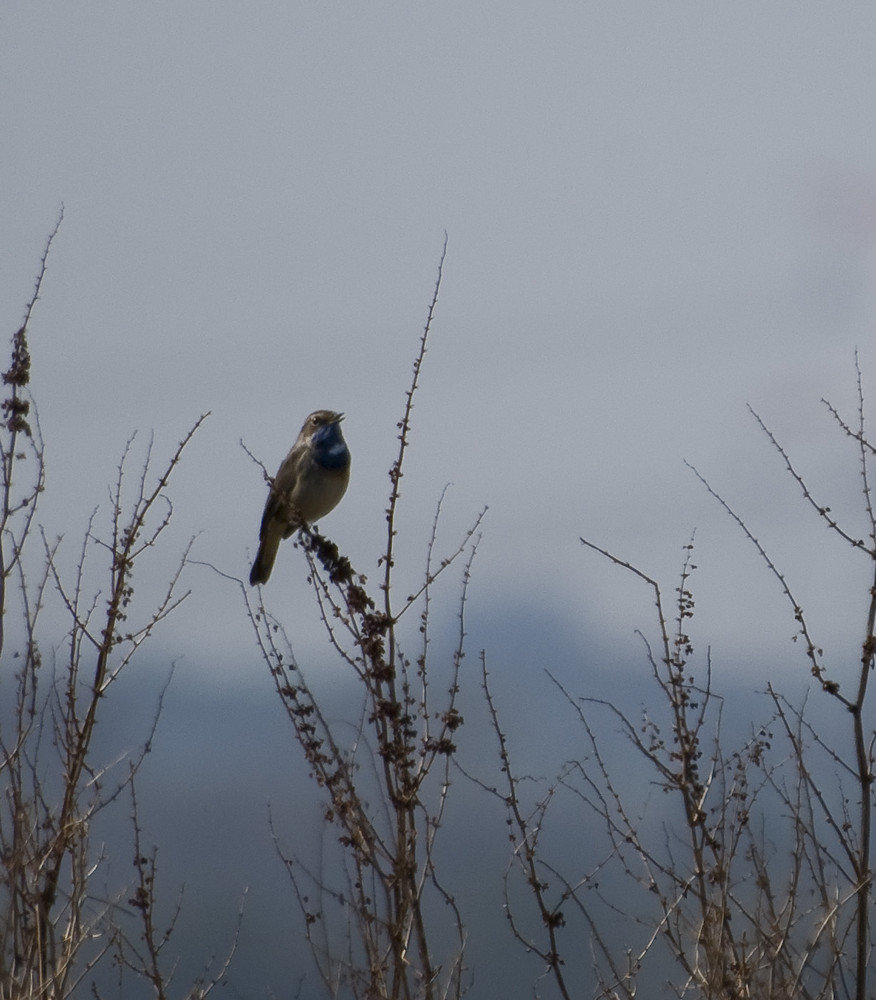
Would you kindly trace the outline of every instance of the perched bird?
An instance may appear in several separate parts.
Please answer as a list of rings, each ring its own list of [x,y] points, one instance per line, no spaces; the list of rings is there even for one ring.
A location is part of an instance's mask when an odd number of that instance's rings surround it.
[[[287,538],[303,525],[310,524],[327,514],[338,504],[345,492],[349,481],[351,457],[339,426],[344,414],[326,410],[318,410],[308,416],[294,445],[282,463],[271,485],[261,523],[259,548],[250,576],[251,585],[264,584],[269,578],[281,539]]]

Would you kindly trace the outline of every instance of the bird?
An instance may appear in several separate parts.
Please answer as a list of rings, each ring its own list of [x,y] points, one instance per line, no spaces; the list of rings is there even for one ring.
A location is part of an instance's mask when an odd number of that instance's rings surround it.
[[[270,577],[280,541],[291,536],[297,529],[315,522],[333,510],[343,497],[349,483],[351,457],[340,427],[344,414],[329,410],[317,410],[307,417],[295,442],[272,481],[261,521],[259,547],[249,578],[251,586],[266,583]]]

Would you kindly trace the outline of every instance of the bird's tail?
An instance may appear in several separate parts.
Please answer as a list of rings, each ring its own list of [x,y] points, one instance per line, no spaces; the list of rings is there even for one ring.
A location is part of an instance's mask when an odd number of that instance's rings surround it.
[[[270,576],[276,556],[280,540],[280,535],[269,531],[262,539],[250,574],[249,581],[252,586],[266,583]]]

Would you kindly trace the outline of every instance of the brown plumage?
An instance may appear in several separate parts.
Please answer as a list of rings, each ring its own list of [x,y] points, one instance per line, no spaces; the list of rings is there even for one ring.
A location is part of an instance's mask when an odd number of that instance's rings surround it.
[[[348,485],[350,473],[350,454],[339,426],[344,414],[320,409],[309,415],[302,428],[294,445],[282,463],[271,485],[260,528],[260,545],[250,576],[250,584],[264,584],[270,576],[280,541],[288,537],[304,524],[310,524],[329,513],[340,501]]]

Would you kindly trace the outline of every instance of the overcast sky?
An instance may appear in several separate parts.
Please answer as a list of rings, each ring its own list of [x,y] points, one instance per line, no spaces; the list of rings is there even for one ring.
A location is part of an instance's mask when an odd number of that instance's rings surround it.
[[[490,506],[472,585],[469,632],[510,685],[531,667],[534,634],[580,643],[581,661],[570,671],[586,686],[588,657],[635,647],[634,627],[651,627],[651,596],[577,543],[582,534],[674,587],[683,547],[696,527],[698,628],[728,683],[807,670],[795,657],[792,621],[766,569],[682,462],[693,462],[744,515],[811,608],[818,637],[855,659],[872,567],[837,546],[812,518],[746,409],[751,404],[776,431],[824,501],[865,535],[854,447],[832,426],[822,395],[855,419],[854,349],[858,348],[866,387],[876,385],[876,7],[868,3],[481,3],[118,2],[66,4],[8,1],[0,13],[0,297],[8,334],[17,327],[60,205],[66,212],[31,329],[33,388],[46,441],[49,479],[40,517],[49,534],[78,538],[94,505],[103,504],[123,445],[133,430],[167,456],[201,412],[211,411],[171,489],[176,511],[171,549],[197,533],[193,556],[243,578],[255,549],[265,486],[240,439],[274,471],[311,409],[342,409],[354,468],[347,497],[322,525],[363,572],[373,573],[383,543],[385,498],[398,418],[447,231],[444,279],[416,410],[404,495],[400,581],[417,580],[437,498],[450,481],[442,542],[449,550],[484,505]],[[189,610],[165,629],[156,647],[230,691],[265,683],[236,588],[196,565],[188,570]],[[325,655],[325,642],[304,585],[301,553],[284,547],[266,594],[293,618],[296,649]],[[540,657],[560,656],[542,641]]]

